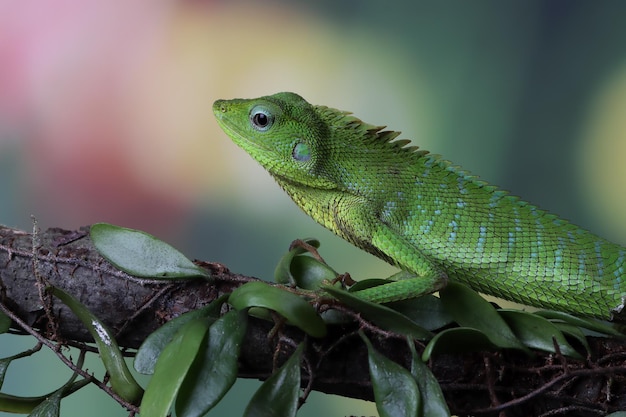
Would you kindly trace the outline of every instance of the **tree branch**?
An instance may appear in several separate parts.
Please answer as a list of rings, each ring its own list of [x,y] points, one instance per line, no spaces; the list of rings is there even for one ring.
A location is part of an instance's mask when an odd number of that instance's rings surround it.
[[[218,263],[196,262],[211,272],[212,280],[165,281],[138,279],[116,269],[99,255],[90,241],[87,229],[73,231],[50,229],[37,235],[0,226],[0,293],[2,304],[30,326],[46,337],[71,343],[92,341],[88,332],[70,310],[57,300],[49,299],[52,318],[46,314],[38,281],[58,287],[76,297],[116,333],[121,347],[137,348],[148,334],[172,318],[205,305],[242,284],[257,279],[233,273]],[[488,352],[438,356],[429,364],[441,384],[452,412],[459,415],[518,416],[563,414],[592,416],[626,408],[626,347],[622,341],[605,338],[588,338],[593,353],[584,363],[557,355],[538,352],[532,357],[516,351]],[[313,377],[312,386],[315,390],[356,398],[372,399],[366,350],[356,333],[357,323],[343,326],[331,326],[327,337],[309,341],[307,358],[312,375],[305,374],[305,386]],[[265,379],[291,352],[294,344],[306,338],[298,329],[285,325],[274,338],[273,323],[252,318],[241,353],[240,377]],[[410,353],[403,337],[387,337],[368,326],[368,335],[378,351],[405,366],[410,366]]]

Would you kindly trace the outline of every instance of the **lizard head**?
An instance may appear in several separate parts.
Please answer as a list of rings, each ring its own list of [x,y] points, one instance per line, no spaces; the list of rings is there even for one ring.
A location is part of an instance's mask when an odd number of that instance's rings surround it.
[[[219,125],[235,142],[263,166],[286,189],[307,187],[322,190],[338,190],[364,195],[373,192],[381,178],[391,175],[401,175],[404,170],[400,163],[411,158],[396,158],[397,153],[408,152],[418,156],[427,153],[406,145],[408,140],[394,140],[400,133],[392,131],[384,131],[382,127],[368,124],[346,112],[323,106],[312,105],[295,93],[279,93],[275,95],[252,99],[217,100],[212,107]]]
[[[317,188],[329,189],[335,187],[335,183],[329,180],[323,175],[314,175],[324,157],[321,145],[330,135],[327,125],[320,119],[314,107],[295,93],[279,93],[274,95],[253,99],[216,100],[213,106],[213,111],[220,126],[237,145],[243,149],[275,177],[279,180]]]

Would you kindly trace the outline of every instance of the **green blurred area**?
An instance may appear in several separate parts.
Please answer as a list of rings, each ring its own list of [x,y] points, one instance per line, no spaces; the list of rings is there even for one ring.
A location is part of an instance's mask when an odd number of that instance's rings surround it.
[[[159,117],[147,112],[145,117],[156,131],[197,123],[206,135],[194,143],[171,134],[172,149],[179,146],[190,159],[187,165],[210,178],[205,182],[180,178],[180,187],[187,189],[184,202],[175,183],[151,182],[146,195],[160,195],[150,206],[125,205],[124,193],[102,197],[100,177],[78,194],[73,180],[90,173],[90,163],[69,167],[64,182],[45,183],[51,176],[46,164],[55,155],[41,150],[61,147],[46,141],[45,121],[37,111],[37,100],[24,107],[29,117],[16,117],[0,105],[0,223],[31,230],[30,215],[35,214],[43,227],[61,226],[71,228],[108,219],[99,211],[68,211],[67,205],[81,207],[80,200],[104,198],[98,208],[117,212],[114,222],[153,232],[194,258],[221,262],[234,271],[271,280],[275,264],[293,239],[314,236],[322,240],[321,253],[336,270],[361,278],[390,275],[392,268],[335,237],[300,212],[273,182],[271,178],[220,131],[209,113],[213,99],[266,94],[284,90],[296,91],[312,102],[350,110],[369,123],[386,124],[420,147],[442,155],[483,178],[602,235],[626,244],[624,181],[626,166],[621,160],[626,147],[626,55],[626,3],[619,1],[391,1],[346,1],[292,2],[275,0],[268,2],[174,2],[165,14],[164,49],[187,59],[167,61],[176,70],[155,81],[169,96],[157,89],[145,89],[155,96],[137,97],[139,103],[176,101]],[[33,372],[42,381],[55,381],[59,370],[48,355],[41,362],[30,361],[8,376],[2,391],[27,395],[41,394],[45,389],[30,383]],[[146,167],[141,179],[167,171],[167,158],[153,162],[159,150],[150,134],[137,134],[131,147],[143,150],[135,163]],[[325,412],[366,415],[375,414],[372,404],[352,403],[340,412],[327,396],[317,395],[298,415],[313,416]],[[88,398],[91,416],[126,415],[108,399],[94,388]],[[248,392],[231,394],[222,411],[238,415],[258,383],[239,382]],[[84,416],[84,398],[68,399],[63,416]],[[18,337],[0,336],[0,357],[14,351]],[[19,49],[22,43],[0,30],[0,60],[3,42]],[[141,68],[139,77],[158,75],[161,68]],[[169,202],[178,209],[151,216]],[[131,180],[130,171],[117,179],[120,187]],[[0,69],[0,88],[3,80],[12,74]],[[141,194],[141,188],[133,188],[127,196]],[[200,120],[183,118],[196,111]],[[67,106],[59,89],[59,106]]]

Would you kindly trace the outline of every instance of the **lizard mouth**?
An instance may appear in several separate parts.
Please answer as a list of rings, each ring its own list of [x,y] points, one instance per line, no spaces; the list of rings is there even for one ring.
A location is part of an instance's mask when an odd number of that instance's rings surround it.
[[[229,107],[227,102],[222,100],[216,100],[213,105],[213,112],[219,125],[233,140],[237,145],[245,150],[251,147],[257,148],[268,152],[271,151],[260,142],[251,140],[245,135],[241,133],[241,129],[233,122],[229,116]]]

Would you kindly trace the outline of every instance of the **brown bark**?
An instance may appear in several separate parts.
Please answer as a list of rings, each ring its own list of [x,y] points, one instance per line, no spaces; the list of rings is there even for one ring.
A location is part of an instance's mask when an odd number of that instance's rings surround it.
[[[51,229],[36,235],[0,226],[0,292],[2,303],[28,324],[56,340],[75,341],[90,341],[90,335],[75,316],[61,302],[41,296],[41,285],[54,285],[73,295],[116,333],[120,347],[137,348],[148,334],[170,319],[188,311],[202,306],[242,284],[256,279],[235,274],[216,263],[198,262],[212,273],[212,280],[159,281],[134,278],[114,268],[97,253],[89,239],[88,230],[70,231]],[[593,353],[583,362],[539,352],[533,357],[515,351],[474,353],[438,356],[430,364],[443,389],[452,412],[459,415],[525,416],[534,415],[603,415],[608,412],[626,408],[626,345],[617,339],[589,338]],[[317,340],[310,339],[307,352],[308,366],[304,374],[308,380],[307,370],[313,374],[313,389],[329,393],[357,398],[372,399],[365,346],[356,335],[358,325],[332,326],[327,337]],[[270,374],[275,360],[291,352],[293,343],[304,339],[304,335],[297,329],[287,326],[281,328],[279,338],[269,338],[274,324],[252,318],[241,355],[240,376],[264,379]],[[403,339],[387,335],[370,327],[368,333],[379,352],[408,367],[410,354]],[[510,401],[514,403],[503,412],[493,408]],[[53,317],[54,326],[49,326],[49,317]]]

